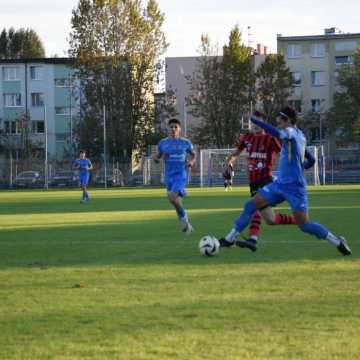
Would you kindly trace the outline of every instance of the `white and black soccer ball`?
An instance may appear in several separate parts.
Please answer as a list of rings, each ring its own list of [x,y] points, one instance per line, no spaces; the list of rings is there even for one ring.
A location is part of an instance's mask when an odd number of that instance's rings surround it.
[[[201,238],[199,242],[199,250],[201,255],[204,256],[212,256],[216,255],[219,251],[220,245],[219,240],[214,237],[210,235],[206,235]]]

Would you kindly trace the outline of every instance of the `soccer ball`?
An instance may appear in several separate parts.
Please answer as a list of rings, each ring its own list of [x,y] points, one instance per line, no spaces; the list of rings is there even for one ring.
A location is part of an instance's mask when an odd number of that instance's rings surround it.
[[[219,241],[214,237],[210,235],[206,235],[201,238],[199,242],[199,250],[201,255],[206,256],[212,256],[216,255],[219,251],[220,245]]]

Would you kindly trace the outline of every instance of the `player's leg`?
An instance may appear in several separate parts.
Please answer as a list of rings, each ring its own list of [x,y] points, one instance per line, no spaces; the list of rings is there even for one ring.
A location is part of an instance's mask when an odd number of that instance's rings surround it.
[[[325,239],[331,244],[335,246],[342,255],[351,255],[351,250],[347,244],[345,238],[337,236],[332,233],[324,226],[322,224],[310,221],[308,214],[308,203],[307,196],[305,188],[301,188],[296,191],[296,189],[289,189],[288,194],[284,194],[292,209],[295,218],[300,230],[311,235],[315,236],[319,239]]]
[[[268,194],[265,196],[259,192],[252,198],[245,203],[243,211],[237,219],[235,220],[234,225],[230,232],[223,238],[219,240],[221,247],[228,247],[234,245],[236,237],[242,230],[248,226],[253,215],[257,210],[265,207],[272,203],[276,204],[283,200],[277,196],[275,189],[270,188],[272,184],[266,186]]]
[[[182,223],[182,231],[187,234],[191,233],[193,230],[193,228],[189,221],[188,217],[185,210],[183,206],[182,198],[186,195],[185,188],[186,180],[181,179],[172,182],[167,185],[168,193],[168,198],[170,202],[174,207],[177,213],[179,219]]]
[[[273,208],[271,207],[267,207],[263,209],[261,209],[261,215],[262,217],[268,225],[296,225],[296,220],[294,216],[295,215],[284,214],[274,213]]]

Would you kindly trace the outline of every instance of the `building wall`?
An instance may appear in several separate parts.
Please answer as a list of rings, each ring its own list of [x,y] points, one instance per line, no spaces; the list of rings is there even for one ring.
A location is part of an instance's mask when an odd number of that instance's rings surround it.
[[[302,76],[302,81],[301,86],[295,87],[292,100],[302,100],[302,113],[306,113],[312,110],[311,99],[322,99],[321,105],[322,111],[326,111],[333,105],[333,97],[336,87],[336,70],[342,65],[336,65],[335,60],[335,56],[349,56],[353,55],[355,48],[351,50],[345,50],[341,51],[336,49],[337,44],[345,42],[353,42],[360,46],[360,34],[334,34],[330,35],[306,36],[285,37],[278,36],[277,40],[278,46],[278,52],[284,54],[288,66],[292,72],[300,72]],[[324,85],[318,86],[313,86],[311,82],[311,71],[324,71],[325,79]],[[287,50],[289,45],[300,45],[302,48],[301,56],[294,58],[289,57]],[[317,57],[312,56],[311,46],[315,44],[323,44],[325,48],[324,56]]]
[[[183,125],[183,134],[191,139],[192,138],[194,129],[200,125],[201,121],[200,119],[192,117],[189,112],[189,108],[186,104],[186,99],[190,94],[190,87],[187,78],[188,76],[192,76],[196,72],[199,65],[200,57],[170,57],[165,59],[166,67],[166,89],[168,92],[171,88],[175,92],[176,100],[176,108]],[[265,61],[265,55],[253,55],[252,61],[254,69],[254,71]]]
[[[74,120],[79,114],[79,102],[77,98],[75,89],[79,87],[75,80],[72,88],[68,87],[69,82],[61,87],[55,84],[55,79],[69,79],[74,73],[70,60],[66,58],[62,64],[61,59],[40,59],[35,61],[28,60],[24,61],[18,60],[6,60],[0,61],[0,127],[4,129],[5,121],[14,121],[22,115],[28,113],[32,122],[37,121],[44,122],[46,117],[48,148],[48,154],[50,159],[62,159],[65,153],[65,148],[69,147],[70,133]],[[4,93],[21,93],[21,106],[11,107],[6,107],[4,103]],[[15,67],[18,69],[17,80],[6,81],[4,77],[4,68]],[[45,138],[44,133],[31,133],[32,140],[38,142],[40,147],[44,148]],[[32,102],[32,93],[39,93],[43,95],[44,106],[36,106]],[[34,66],[41,67],[42,71],[42,77],[38,80],[32,79],[30,69]],[[56,109],[56,108],[72,108],[72,111],[65,115],[56,115]],[[20,135],[13,134],[14,139]]]

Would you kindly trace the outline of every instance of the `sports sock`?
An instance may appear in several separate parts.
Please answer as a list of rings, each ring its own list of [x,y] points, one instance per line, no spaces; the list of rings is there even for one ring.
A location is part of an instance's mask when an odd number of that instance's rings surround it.
[[[240,216],[235,220],[234,224],[234,228],[240,233],[249,223],[253,214],[255,213],[256,209],[254,205],[251,200],[249,200],[244,204],[244,209]]]
[[[275,224],[278,225],[292,225],[296,224],[296,221],[294,216],[293,215],[283,214],[275,214]]]
[[[326,239],[329,233],[329,231],[322,225],[318,223],[308,221],[307,223],[299,225],[299,228],[304,232],[315,236],[319,239]]]
[[[225,237],[226,240],[230,242],[234,242],[236,237],[239,233],[236,229],[233,228]]]
[[[333,234],[329,231],[326,237],[326,240],[331,244],[335,245],[337,247],[340,245],[341,241]]]
[[[252,217],[251,220],[249,232],[249,237],[253,239],[253,240],[257,240],[259,234],[261,223],[261,216],[259,211],[256,211]]]
[[[177,208],[176,211],[179,218],[180,219],[182,220],[186,219],[187,221],[187,218],[184,208],[180,207],[181,208]]]

